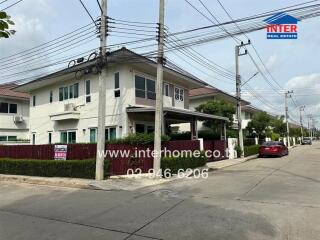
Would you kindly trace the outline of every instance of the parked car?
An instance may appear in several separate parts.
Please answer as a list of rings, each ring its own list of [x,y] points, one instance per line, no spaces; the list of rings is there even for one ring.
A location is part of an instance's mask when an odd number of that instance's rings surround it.
[[[304,145],[312,145],[312,141],[311,138],[303,138],[301,144]]]
[[[282,157],[280,156],[288,155],[289,153],[288,149],[283,142],[279,141],[267,141],[262,144],[259,149],[259,157],[272,156],[277,156]]]

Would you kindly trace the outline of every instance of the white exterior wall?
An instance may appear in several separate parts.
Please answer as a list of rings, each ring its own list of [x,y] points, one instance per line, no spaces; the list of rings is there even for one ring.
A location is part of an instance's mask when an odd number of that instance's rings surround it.
[[[18,140],[19,139],[29,139],[29,102],[28,100],[24,100],[8,98],[0,97],[0,102],[10,103],[17,104],[17,114],[7,113],[0,113],[0,136],[16,136]],[[20,123],[15,123],[14,121],[14,117],[17,116],[22,116],[24,120]]]
[[[83,76],[80,80],[76,80],[75,78],[42,88],[31,92],[30,109],[30,140],[35,133],[35,144],[45,144],[49,143],[49,132],[52,132],[52,143],[60,143],[60,132],[69,130],[76,131],[76,143],[86,143],[90,142],[90,128],[97,128],[98,122],[98,75],[89,74]],[[117,134],[117,138],[121,138],[134,131],[133,127],[135,122],[130,122],[125,109],[130,106],[137,106],[135,92],[135,74],[147,76],[154,80],[156,78],[134,70],[130,66],[122,65],[108,69],[106,84],[106,127],[116,127]],[[63,113],[65,104],[71,103],[78,107],[77,110],[80,114],[79,120],[71,120],[53,121],[50,116],[54,114]],[[75,99],[70,99],[59,102],[59,88],[75,84],[79,82],[79,97]],[[120,87],[120,98],[114,98],[114,74],[119,71]],[[91,103],[85,103],[85,80],[91,80]],[[53,91],[53,103],[49,102],[50,91]],[[36,95],[36,107],[32,103],[33,95]],[[170,106],[170,98],[167,98],[167,105]],[[178,108],[183,106],[174,106]]]
[[[98,116],[98,75],[93,75],[89,74],[84,76],[79,80],[72,79],[50,86],[45,87],[31,93],[32,95],[36,95],[36,106],[33,108],[31,96],[30,109],[30,137],[32,140],[32,134],[36,133],[35,144],[47,144],[49,140],[48,133],[52,131],[52,143],[56,143],[60,142],[60,132],[68,130],[76,130],[76,143],[86,143],[90,141],[90,128],[97,128]],[[108,72],[106,83],[106,127],[116,127],[117,133],[117,137],[121,137],[127,134],[128,130],[126,108],[130,103],[131,105],[135,95],[133,78],[129,68],[121,67],[116,69],[110,68]],[[72,102],[80,113],[80,120],[69,120],[55,121],[51,120],[50,115],[64,112],[64,105]],[[70,99],[59,102],[59,88],[65,86],[71,85],[79,82],[79,97],[75,99]],[[120,98],[114,98],[114,75],[117,71],[120,75]],[[85,84],[86,80],[90,80],[91,90],[91,103],[85,103]],[[53,93],[53,102],[49,103],[49,94],[52,89]]]

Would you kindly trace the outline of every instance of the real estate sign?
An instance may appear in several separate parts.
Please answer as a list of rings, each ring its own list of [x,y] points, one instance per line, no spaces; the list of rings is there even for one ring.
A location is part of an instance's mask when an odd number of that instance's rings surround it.
[[[67,158],[67,145],[55,145],[54,150],[54,159],[57,160],[66,160]]]

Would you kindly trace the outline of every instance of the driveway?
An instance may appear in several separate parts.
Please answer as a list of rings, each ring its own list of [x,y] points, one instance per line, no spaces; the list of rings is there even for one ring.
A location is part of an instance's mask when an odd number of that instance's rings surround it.
[[[257,159],[209,173],[208,179],[184,179],[134,191],[103,191],[85,190],[0,182],[0,240],[29,239],[131,239],[226,239],[230,240],[251,239],[320,239],[320,144],[316,143],[311,146],[301,146],[291,149],[289,156],[281,158],[271,158]]]

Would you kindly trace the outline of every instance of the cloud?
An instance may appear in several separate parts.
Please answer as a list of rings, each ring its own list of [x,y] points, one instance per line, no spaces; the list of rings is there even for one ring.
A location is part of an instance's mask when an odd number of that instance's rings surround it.
[[[267,60],[266,63],[266,67],[269,69],[273,68],[278,62],[278,56],[275,54],[271,55]]]
[[[320,73],[313,73],[313,74],[298,76],[295,77],[289,80],[286,84],[286,88],[290,89],[299,88],[311,88],[313,89],[320,88]]]

